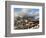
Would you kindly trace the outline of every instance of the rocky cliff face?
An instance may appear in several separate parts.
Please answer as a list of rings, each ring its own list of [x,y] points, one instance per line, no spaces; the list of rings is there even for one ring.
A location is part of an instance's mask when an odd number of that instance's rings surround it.
[[[16,29],[28,29],[32,28],[37,29],[39,28],[39,19],[35,19],[33,15],[33,17],[29,16],[24,16],[21,18],[22,17],[17,17],[14,21],[15,30]]]

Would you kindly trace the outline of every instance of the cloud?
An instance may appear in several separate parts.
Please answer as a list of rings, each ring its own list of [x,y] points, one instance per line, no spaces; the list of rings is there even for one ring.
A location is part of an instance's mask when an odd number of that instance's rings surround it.
[[[21,16],[21,17],[25,15],[32,16],[39,16],[39,10],[37,9],[32,9],[26,8],[22,8],[20,9],[23,9],[18,12],[15,11],[15,17],[20,16]],[[20,8],[16,9],[18,11]]]
[[[21,12],[26,13],[27,13],[28,8],[27,10],[27,8],[23,8]]]

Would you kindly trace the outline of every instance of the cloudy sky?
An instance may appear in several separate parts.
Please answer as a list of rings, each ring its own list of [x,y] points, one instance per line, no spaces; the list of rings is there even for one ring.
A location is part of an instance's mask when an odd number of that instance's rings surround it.
[[[26,14],[30,16],[36,15],[37,18],[39,14],[39,9],[29,8],[14,8],[15,17],[16,16],[20,16],[18,15],[22,16],[20,15],[26,15]]]

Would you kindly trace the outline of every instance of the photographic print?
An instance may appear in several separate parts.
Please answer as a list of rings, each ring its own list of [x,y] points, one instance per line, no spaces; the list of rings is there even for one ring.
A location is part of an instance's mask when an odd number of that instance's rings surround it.
[[[44,30],[44,3],[38,3],[30,2],[26,2],[12,1],[6,1],[6,6],[5,4],[6,8],[6,23],[5,21],[6,25],[6,30],[5,34],[6,32],[5,36],[7,37],[11,37],[22,36],[27,36],[32,35],[30,36],[35,35],[43,35],[45,33]]]
[[[19,29],[38,29],[40,25],[39,24],[39,9],[31,8],[14,8],[14,27],[15,31],[17,29],[21,30]]]

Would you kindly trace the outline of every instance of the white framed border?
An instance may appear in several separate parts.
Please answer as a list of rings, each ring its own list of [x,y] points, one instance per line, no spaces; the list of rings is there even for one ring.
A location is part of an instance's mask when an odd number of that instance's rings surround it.
[[[32,33],[37,32],[42,32],[42,6],[29,6],[17,5],[11,5],[11,33],[30,33],[28,32]],[[14,8],[32,8],[39,9],[39,19],[40,17],[39,21],[39,25],[40,25],[39,29],[32,29],[20,30],[14,30]]]

